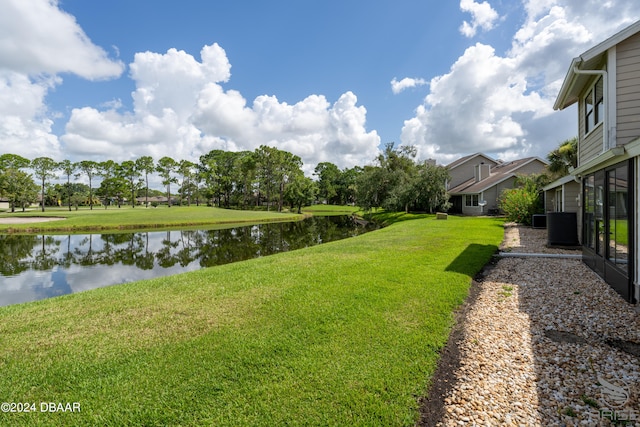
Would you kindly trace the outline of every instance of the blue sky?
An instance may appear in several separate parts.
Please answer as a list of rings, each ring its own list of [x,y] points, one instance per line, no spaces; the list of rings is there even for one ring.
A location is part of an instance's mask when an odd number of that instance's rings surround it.
[[[552,104],[572,58],[640,18],[640,7],[635,0],[497,0],[299,1],[170,1],[2,0],[0,4],[0,152],[12,152],[30,158],[45,155],[59,159],[125,160],[145,155],[194,160],[211,149],[252,150],[265,143],[300,155],[309,173],[319,161],[330,161],[344,168],[370,163],[383,145],[389,142],[417,146],[420,158],[434,158],[443,165],[469,153],[482,152],[504,160],[533,155],[542,157],[576,132],[576,111],[553,112]]]
[[[183,50],[199,59],[199,52],[205,44],[218,43],[226,52],[232,66],[230,79],[224,88],[239,90],[248,101],[260,95],[275,95],[280,101],[293,104],[313,94],[324,94],[330,101],[351,90],[367,109],[367,118],[386,142],[398,141],[403,119],[409,116],[425,95],[425,90],[405,94],[404,99],[393,96],[390,84],[391,78],[412,75],[434,75],[444,72],[464,49],[466,44],[459,36],[457,28],[463,15],[455,2],[406,1],[404,6],[411,10],[409,14],[392,2],[381,2],[382,6],[371,7],[367,1],[282,1],[274,4],[269,2],[207,1],[167,2],[123,1],[97,3],[78,0],[66,0],[60,4],[64,10],[74,15],[92,41],[114,55],[115,45],[120,59],[128,64],[137,52],[148,51],[163,53],[172,48]],[[110,91],[117,85],[119,99],[131,108],[130,92],[134,89],[133,82],[123,77],[100,87],[78,78],[64,78],[75,82],[76,87],[58,91],[60,102],[72,101],[71,106],[83,105],[89,95],[94,104],[112,98]]]

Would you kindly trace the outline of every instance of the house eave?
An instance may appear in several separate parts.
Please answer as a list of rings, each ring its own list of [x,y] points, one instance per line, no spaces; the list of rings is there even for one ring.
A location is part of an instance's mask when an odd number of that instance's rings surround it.
[[[576,182],[575,179],[575,175],[571,174],[570,174],[556,180],[547,185],[542,188],[543,191],[549,191],[561,186],[572,182]]]
[[[630,157],[625,147],[615,147],[608,150],[588,161],[571,171],[572,175],[580,177],[595,171],[624,160]],[[637,139],[636,142],[640,140]]]
[[[592,78],[592,76],[580,74],[575,70],[589,70],[598,69],[603,62],[607,51],[626,39],[640,31],[640,21],[637,22],[621,31],[599,44],[586,51],[578,57],[573,58],[553,107],[556,110],[562,110],[578,102],[581,93]]]

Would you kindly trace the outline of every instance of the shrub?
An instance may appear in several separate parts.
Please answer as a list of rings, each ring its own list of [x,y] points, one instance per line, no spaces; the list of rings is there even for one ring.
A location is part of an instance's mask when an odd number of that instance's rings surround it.
[[[508,189],[503,191],[499,203],[500,209],[505,213],[507,220],[526,225],[531,225],[532,215],[540,211],[540,201],[537,192],[532,192],[524,188],[515,188],[513,189]]]

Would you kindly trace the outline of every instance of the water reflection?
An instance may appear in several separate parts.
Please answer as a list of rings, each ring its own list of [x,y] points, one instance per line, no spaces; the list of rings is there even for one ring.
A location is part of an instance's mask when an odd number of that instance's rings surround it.
[[[111,285],[183,272],[301,248],[357,235],[373,228],[357,224],[350,217],[313,217],[300,222],[267,224],[216,230],[194,230],[113,234],[67,235],[0,235],[0,306],[42,299]]]

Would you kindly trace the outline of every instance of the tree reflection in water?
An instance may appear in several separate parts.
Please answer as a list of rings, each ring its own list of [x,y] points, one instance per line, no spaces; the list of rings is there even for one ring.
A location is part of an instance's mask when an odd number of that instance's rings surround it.
[[[0,235],[0,305],[7,305],[46,298],[105,286],[184,272],[302,248],[354,236],[375,229],[372,225],[356,224],[350,216],[334,217],[315,217],[296,222],[264,224],[215,230],[179,230],[158,232],[148,231],[128,233],[76,235]]]

